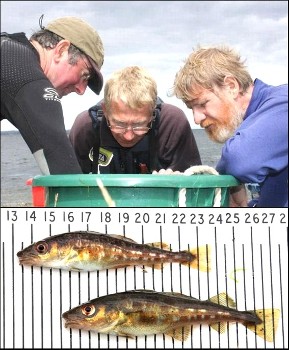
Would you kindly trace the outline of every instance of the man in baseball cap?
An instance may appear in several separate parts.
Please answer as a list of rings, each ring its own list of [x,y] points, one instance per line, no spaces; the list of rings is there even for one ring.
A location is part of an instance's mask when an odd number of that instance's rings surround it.
[[[56,34],[64,39],[68,40],[76,47],[80,50],[86,55],[94,70],[94,73],[91,77],[88,82],[88,86],[97,94],[99,94],[102,88],[103,84],[103,78],[100,70],[103,64],[104,58],[104,50],[102,41],[100,37],[93,27],[80,18],[76,17],[68,16],[51,21],[45,28],[47,30]]]
[[[14,33],[1,32],[1,120],[6,119],[19,130],[39,166],[41,173],[45,175],[60,174],[76,174],[83,173],[68,138],[64,122],[63,110],[61,104],[61,98],[73,92],[79,95],[83,95],[88,87],[98,95],[103,87],[103,78],[100,70],[103,64],[104,58],[103,43],[95,29],[82,19],[75,17],[64,17],[53,20],[46,27],[42,26],[43,15],[39,19],[40,29],[27,38],[24,32]]]

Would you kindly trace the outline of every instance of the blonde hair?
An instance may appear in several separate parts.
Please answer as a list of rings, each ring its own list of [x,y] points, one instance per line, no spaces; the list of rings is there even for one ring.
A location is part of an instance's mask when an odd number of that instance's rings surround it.
[[[120,70],[114,73],[106,83],[104,89],[104,102],[108,111],[110,110],[111,102],[120,99],[128,106],[133,109],[141,108],[145,105],[150,105],[152,110],[155,108],[157,99],[157,85],[155,81],[146,70],[138,66],[131,66]]]
[[[229,76],[234,77],[239,83],[241,92],[245,93],[253,81],[245,65],[245,61],[241,61],[241,57],[233,49],[226,46],[222,46],[206,48],[198,46],[189,56],[185,62],[184,66],[178,72],[175,77],[174,85],[171,91],[171,95],[174,95],[186,102],[191,100],[193,95],[197,92],[199,88],[214,90],[214,87],[222,87],[224,84],[224,77]]]

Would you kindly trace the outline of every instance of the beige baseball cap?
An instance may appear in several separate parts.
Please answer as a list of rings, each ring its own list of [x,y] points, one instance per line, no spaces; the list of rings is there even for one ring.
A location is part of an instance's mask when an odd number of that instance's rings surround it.
[[[52,21],[44,28],[58,35],[64,39],[68,40],[85,54],[89,60],[95,72],[92,76],[88,82],[88,85],[91,90],[97,94],[99,94],[103,86],[103,77],[100,71],[103,64],[104,58],[104,50],[102,41],[100,37],[93,27],[80,18],[71,16],[67,16]]]

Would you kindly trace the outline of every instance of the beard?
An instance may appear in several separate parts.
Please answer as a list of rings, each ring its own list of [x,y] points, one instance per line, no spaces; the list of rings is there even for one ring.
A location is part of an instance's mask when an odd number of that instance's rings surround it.
[[[235,132],[241,124],[243,121],[243,119],[245,112],[241,111],[236,111],[232,113],[230,118],[224,123],[214,124],[210,126],[210,127],[206,129],[208,136],[211,140],[220,143],[225,143],[229,138],[233,136]]]

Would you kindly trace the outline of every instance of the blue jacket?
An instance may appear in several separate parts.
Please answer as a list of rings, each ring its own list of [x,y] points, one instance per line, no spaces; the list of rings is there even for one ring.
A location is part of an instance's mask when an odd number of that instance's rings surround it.
[[[270,86],[257,79],[254,81],[254,87],[251,100],[241,125],[236,131],[235,135],[228,140],[223,146],[221,158],[217,165],[216,169],[222,174],[229,174],[234,176],[243,183],[258,183],[260,186],[260,196],[256,207],[288,207],[288,84],[277,86]]]

